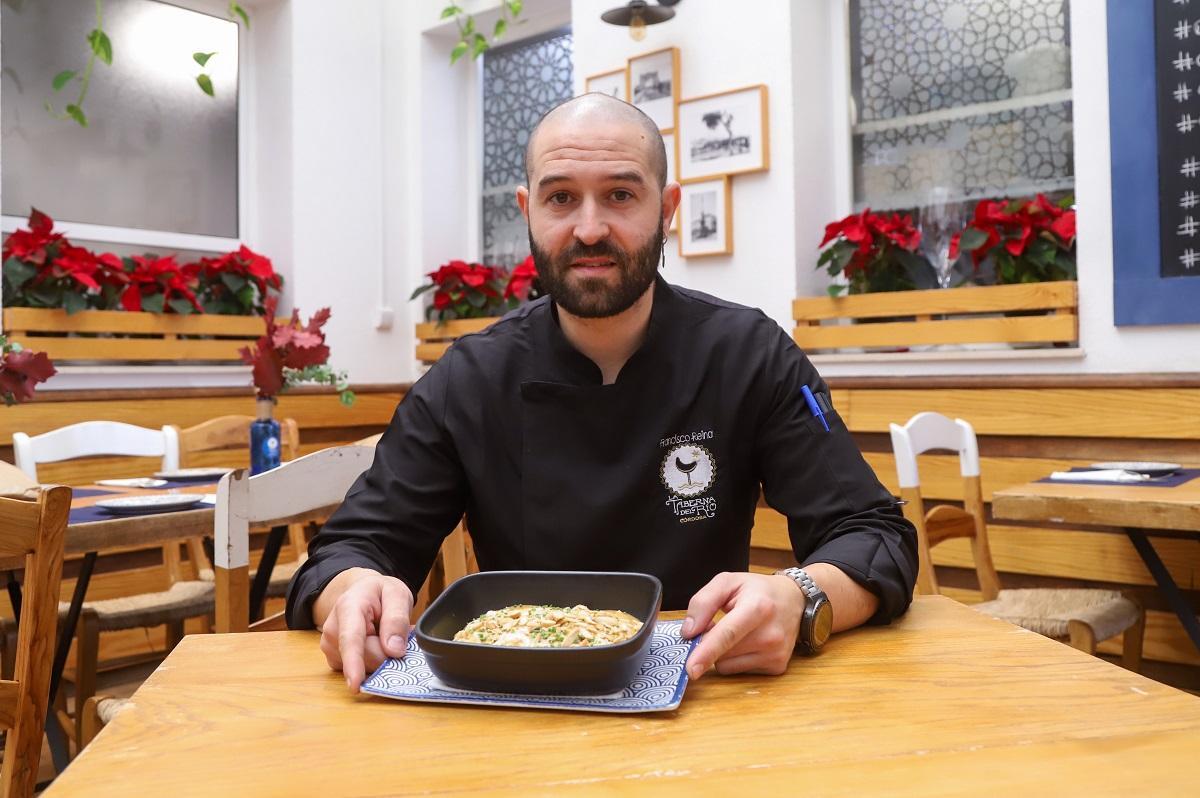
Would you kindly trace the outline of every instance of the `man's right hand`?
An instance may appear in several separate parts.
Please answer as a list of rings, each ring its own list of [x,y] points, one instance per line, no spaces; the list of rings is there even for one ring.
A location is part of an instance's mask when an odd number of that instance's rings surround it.
[[[322,633],[320,647],[332,669],[342,671],[351,692],[357,692],[368,671],[374,671],[387,657],[400,658],[405,654],[414,599],[410,589],[400,580],[365,568],[353,568],[342,572],[329,582],[313,604],[313,616]]]

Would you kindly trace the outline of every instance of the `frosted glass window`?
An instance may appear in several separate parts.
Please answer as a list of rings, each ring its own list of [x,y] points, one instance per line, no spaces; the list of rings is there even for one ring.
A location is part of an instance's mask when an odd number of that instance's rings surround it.
[[[855,114],[854,145],[855,204],[878,209],[907,208],[924,205],[932,195],[960,200],[1069,190],[1074,183],[1068,0],[850,0],[851,79]]]
[[[229,20],[152,0],[103,0],[103,26],[113,45],[112,66],[97,60],[83,107],[89,127],[54,118],[42,107],[48,99],[59,110],[78,95],[75,83],[53,92],[53,76],[68,68],[82,72],[90,52],[86,37],[96,24],[94,3],[77,0],[3,0],[0,4],[0,134],[2,138],[0,185],[3,214],[25,218],[33,205],[61,221],[238,238],[238,26]],[[204,94],[195,81],[202,70],[211,76],[215,97]],[[216,52],[203,70],[191,59],[194,52]]]
[[[511,267],[529,256],[528,227],[515,201],[515,188],[525,183],[524,151],[530,131],[545,112],[573,96],[572,43],[571,32],[561,32],[484,52],[483,58],[482,102],[483,108],[483,146],[482,247],[484,262]]]

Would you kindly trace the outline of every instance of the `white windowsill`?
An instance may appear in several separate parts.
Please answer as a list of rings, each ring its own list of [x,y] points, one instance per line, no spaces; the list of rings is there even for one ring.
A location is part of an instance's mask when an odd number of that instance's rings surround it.
[[[37,388],[38,393],[48,393],[59,390],[143,389],[162,388],[227,387],[250,387],[252,383],[250,366],[237,365],[203,366],[151,365],[123,365],[119,366],[59,366],[56,375]]]

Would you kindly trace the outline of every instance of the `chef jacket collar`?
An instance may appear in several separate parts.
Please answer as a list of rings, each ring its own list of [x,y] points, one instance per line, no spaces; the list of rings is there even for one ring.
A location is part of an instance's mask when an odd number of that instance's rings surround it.
[[[601,386],[603,381],[601,371],[595,363],[572,346],[563,333],[559,321],[557,304],[551,301],[547,324],[545,325],[544,346],[538,348],[548,355],[545,371],[551,375],[546,382],[568,382],[572,384]],[[621,384],[627,376],[643,367],[645,363],[661,345],[678,319],[683,301],[672,287],[659,275],[654,282],[654,294],[649,323],[645,338],[621,370],[616,383]]]

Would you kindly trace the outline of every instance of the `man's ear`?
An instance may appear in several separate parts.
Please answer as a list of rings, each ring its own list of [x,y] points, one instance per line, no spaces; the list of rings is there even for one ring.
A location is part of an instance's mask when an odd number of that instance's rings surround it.
[[[673,217],[677,211],[681,198],[681,189],[679,183],[669,183],[664,187],[662,195],[662,217],[661,221],[663,236],[668,235]]]
[[[529,219],[528,208],[529,193],[527,187],[522,186],[518,186],[516,190],[516,201],[527,223]]]

